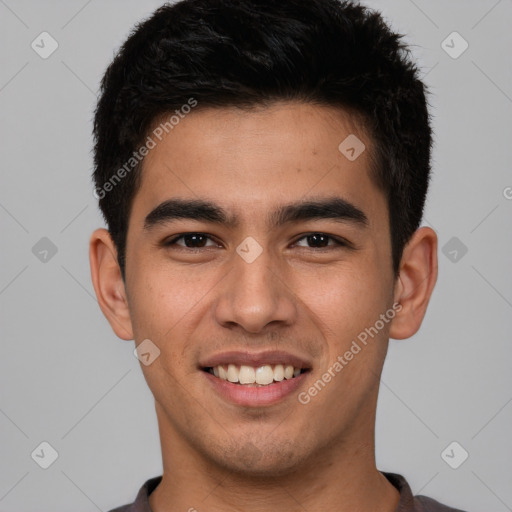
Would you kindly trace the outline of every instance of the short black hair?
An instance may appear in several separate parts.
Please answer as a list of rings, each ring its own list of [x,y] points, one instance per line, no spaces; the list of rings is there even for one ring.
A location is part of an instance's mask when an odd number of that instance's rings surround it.
[[[426,98],[427,89],[420,79],[418,69],[401,34],[393,32],[379,13],[351,0],[184,0],[159,8],[146,20],[136,26],[105,72],[94,120],[94,170],[95,194],[118,253],[118,260],[124,280],[127,229],[132,203],[139,186],[145,145],[149,147],[148,136],[156,121],[167,115],[177,119],[191,109],[233,107],[248,108],[269,105],[277,101],[299,101],[341,108],[359,118],[371,143],[371,175],[377,185],[385,192],[389,209],[393,270],[397,274],[404,246],[421,223],[429,179],[432,136]],[[166,131],[175,123],[169,116]]]

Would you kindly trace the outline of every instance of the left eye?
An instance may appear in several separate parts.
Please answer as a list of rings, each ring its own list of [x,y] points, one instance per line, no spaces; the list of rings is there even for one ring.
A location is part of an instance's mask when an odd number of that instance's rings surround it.
[[[295,244],[303,247],[308,245],[301,244],[298,242],[304,241],[311,246],[311,245],[315,248],[322,248],[330,246],[346,246],[347,244],[340,240],[330,236],[323,233],[311,233],[299,239]],[[334,243],[329,243],[331,241]]]
[[[209,236],[205,234],[201,233],[190,233],[186,234],[180,235],[165,243],[166,246],[179,245],[188,248],[201,248],[207,246],[207,242],[210,241],[211,242],[210,246],[217,246]],[[180,239],[185,243],[177,243]]]

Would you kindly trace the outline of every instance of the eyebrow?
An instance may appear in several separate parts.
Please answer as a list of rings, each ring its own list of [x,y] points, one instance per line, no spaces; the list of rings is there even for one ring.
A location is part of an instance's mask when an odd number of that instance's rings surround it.
[[[318,219],[330,219],[341,222],[350,222],[365,228],[368,224],[368,218],[363,211],[351,203],[339,197],[334,197],[325,199],[301,201],[281,206],[268,214],[267,221],[269,228],[274,228],[285,224]],[[230,228],[236,228],[240,223],[240,219],[235,215],[231,215],[218,205],[210,201],[202,200],[190,200],[174,198],[163,202],[156,207],[145,217],[144,230],[150,230],[154,227],[175,220],[184,219],[208,222],[225,225]]]

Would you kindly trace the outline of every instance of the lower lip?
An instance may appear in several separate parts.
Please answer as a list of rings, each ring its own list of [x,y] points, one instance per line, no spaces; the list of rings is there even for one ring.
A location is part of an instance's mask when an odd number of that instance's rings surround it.
[[[298,389],[309,372],[303,373],[296,377],[264,386],[256,386],[235,384],[217,377],[208,372],[202,371],[215,390],[217,392],[226,399],[238,405],[248,407],[255,407],[275,404]]]

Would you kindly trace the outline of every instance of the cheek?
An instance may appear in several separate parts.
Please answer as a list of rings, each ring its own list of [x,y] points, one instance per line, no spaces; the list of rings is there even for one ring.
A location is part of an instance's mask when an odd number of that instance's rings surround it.
[[[146,266],[146,271],[133,274],[130,307],[135,338],[138,342],[148,338],[161,350],[158,358],[148,366],[141,366],[145,379],[156,398],[163,403],[168,403],[169,407],[175,407],[184,393],[183,386],[183,374],[189,374],[192,368],[189,363],[189,356],[184,356],[191,327],[190,321],[200,304],[202,285],[200,281],[193,282],[182,273],[171,273],[159,270],[150,272]]]
[[[360,332],[373,325],[379,319],[379,315],[387,310],[390,292],[388,283],[372,266],[363,265],[357,268],[344,268],[332,269],[321,277],[317,274],[315,278],[308,279],[300,278],[300,289],[297,293],[309,311],[308,314],[317,320],[317,326],[323,333],[328,345],[328,351],[332,359],[343,353]]]
[[[171,381],[173,376],[193,373],[196,367],[190,362],[196,359],[190,353],[195,345],[187,343],[196,332],[199,324],[207,319],[211,293],[215,293],[215,285],[220,279],[216,272],[203,272],[174,268],[172,272],[167,268],[152,267],[155,271],[149,272],[150,266],[140,266],[146,271],[133,274],[133,285],[130,289],[132,297],[130,308],[135,339],[139,341],[147,338],[154,342],[160,350],[159,365],[162,375],[168,374]],[[154,379],[150,374],[155,372],[148,372],[147,379]],[[158,383],[151,382],[150,388]]]
[[[130,310],[134,332],[140,336],[158,339],[166,338],[172,330],[200,298],[196,290],[199,286],[183,277],[183,273],[173,273],[162,271],[141,263],[137,272],[133,273],[129,293]]]

